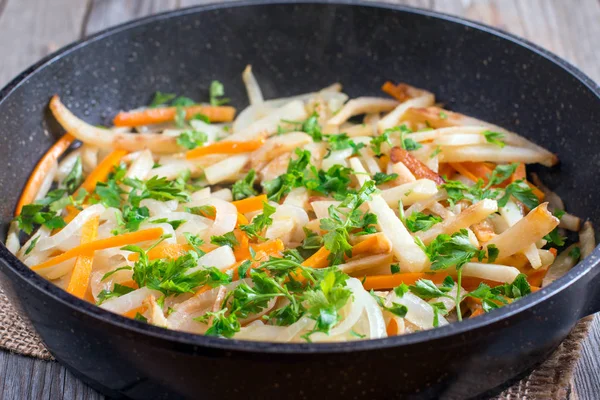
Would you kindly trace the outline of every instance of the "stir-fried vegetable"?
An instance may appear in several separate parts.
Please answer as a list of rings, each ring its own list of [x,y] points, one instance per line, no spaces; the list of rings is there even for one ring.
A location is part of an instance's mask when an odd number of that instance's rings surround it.
[[[534,175],[528,180],[526,163],[556,164],[556,156],[513,132],[436,106],[434,94],[403,83],[386,82],[381,89],[394,99],[374,97],[347,98],[339,84],[289,98],[266,100],[250,65],[242,74],[251,104],[233,121],[236,110],[230,105],[223,84],[212,80],[204,97],[208,105],[171,93],[157,92],[148,107],[117,113],[110,129],[93,126],[76,117],[55,95],[49,105],[58,122],[68,131],[43,157],[26,184],[7,237],[7,245],[26,265],[74,295],[115,313],[166,328],[229,338],[278,341],[344,341],[386,337],[433,328],[498,309],[551,283],[592,252],[595,245],[593,226],[566,212],[564,202]],[[579,231],[579,242],[570,244],[562,230]],[[75,139],[83,145],[63,156]]]

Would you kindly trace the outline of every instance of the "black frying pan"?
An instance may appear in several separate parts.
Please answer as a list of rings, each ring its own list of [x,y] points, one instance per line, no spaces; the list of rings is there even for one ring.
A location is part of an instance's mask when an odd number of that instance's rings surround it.
[[[6,229],[22,187],[37,160],[61,133],[46,111],[50,96],[57,93],[76,114],[93,123],[106,124],[117,111],[147,103],[153,91],[162,90],[204,99],[210,80],[222,80],[234,104],[241,108],[247,103],[239,72],[251,62],[267,98],[305,92],[341,80],[350,96],[377,94],[384,79],[404,81],[434,92],[448,107],[517,131],[559,154],[562,162],[559,168],[539,170],[543,179],[561,195],[572,213],[600,222],[597,170],[600,163],[600,89],[578,70],[557,57],[512,36],[458,18],[397,6],[365,4],[273,4],[249,2],[187,9],[151,17],[111,29],[62,50],[25,71],[0,92],[0,168],[1,222]],[[70,295],[37,276],[0,245],[0,268],[8,295],[37,330],[56,359],[96,389],[116,397],[147,398],[345,398],[467,398],[496,389],[540,363],[563,340],[578,319],[600,309],[598,250],[564,277],[533,295],[484,316],[422,333],[364,342],[323,344],[270,344],[218,339],[165,330],[103,311]]]

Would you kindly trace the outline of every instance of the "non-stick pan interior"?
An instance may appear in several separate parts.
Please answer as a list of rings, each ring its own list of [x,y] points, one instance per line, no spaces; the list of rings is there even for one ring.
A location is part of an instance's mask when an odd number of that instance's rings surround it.
[[[5,89],[0,104],[0,214],[3,238],[21,189],[39,157],[62,132],[46,111],[50,95],[58,94],[75,113],[91,123],[107,125],[117,111],[146,104],[156,90],[178,93],[202,101],[208,99],[208,85],[216,78],[224,83],[227,96],[240,111],[247,103],[240,75],[246,64],[251,64],[267,99],[315,90],[334,82],[340,82],[351,96],[382,94],[379,89],[384,80],[402,81],[430,90],[449,108],[498,124],[522,134],[559,154],[562,164],[551,170],[540,168],[543,177],[564,199],[570,211],[595,221],[599,219],[597,172],[600,162],[600,100],[583,82],[544,55],[482,30],[415,12],[332,4],[282,4],[243,6],[199,12],[186,11],[167,17],[151,19],[99,36],[56,57],[29,75],[12,90]]]

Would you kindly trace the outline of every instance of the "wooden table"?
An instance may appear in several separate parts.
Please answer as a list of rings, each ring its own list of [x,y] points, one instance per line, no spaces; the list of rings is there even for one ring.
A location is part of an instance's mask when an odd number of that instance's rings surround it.
[[[0,87],[26,67],[49,53],[70,42],[94,33],[113,25],[150,14],[198,4],[207,3],[213,0],[0,0],[0,49],[3,55],[0,64]],[[597,47],[600,36],[600,0],[394,0],[398,3],[437,10],[489,24],[523,37],[558,54],[577,66],[598,82],[600,78],[600,54]],[[57,363],[33,359],[0,351],[0,399],[99,399],[104,398],[75,378]],[[570,398],[595,400],[600,396],[600,320],[596,316],[589,337],[584,343],[582,356],[575,371]]]

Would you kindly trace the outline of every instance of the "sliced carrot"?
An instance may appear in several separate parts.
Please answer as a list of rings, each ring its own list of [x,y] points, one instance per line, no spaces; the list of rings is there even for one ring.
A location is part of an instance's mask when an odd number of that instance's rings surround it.
[[[302,265],[307,267],[314,268],[326,268],[329,264],[328,258],[331,252],[323,246],[316,252],[302,263]]]
[[[476,308],[472,313],[469,318],[472,318],[485,314],[485,312],[481,306],[480,308]]]
[[[268,255],[275,255],[283,251],[285,247],[283,243],[280,239],[275,239],[277,240],[272,240],[262,243],[254,245],[254,244],[250,246],[256,253],[263,252]]]
[[[257,196],[251,197],[241,200],[231,202],[237,209],[238,213],[243,214],[256,211],[263,209],[263,203],[265,203],[269,200],[265,194]]]
[[[31,268],[33,270],[38,270],[50,267],[83,254],[87,254],[88,252],[123,246],[141,242],[159,239],[163,232],[162,228],[157,227],[130,233],[123,234],[103,239],[96,240],[88,243],[82,244],[46,261]]]
[[[494,169],[482,162],[463,162],[461,163],[449,163],[455,169],[462,175],[466,177],[474,182],[476,182],[480,179],[487,183]]]
[[[531,286],[534,286],[541,287],[543,279],[545,276],[548,270],[548,268],[543,269],[539,269],[530,271],[528,274],[527,279]]]
[[[128,311],[122,314],[124,316],[133,319],[139,312],[139,314],[143,314],[147,309],[147,307],[145,306],[142,306],[135,308]]]
[[[37,164],[30,176],[21,195],[15,210],[15,216],[18,216],[24,206],[33,202],[38,192],[40,186],[53,164],[69,147],[75,139],[71,134],[67,133],[56,142],[52,146],[44,155]]]
[[[414,284],[417,280],[422,279],[430,280],[439,285],[449,275],[446,273],[399,273],[401,274],[387,275],[380,275],[366,276],[363,282],[363,285],[366,290],[372,290],[390,289],[404,283],[408,285]],[[481,283],[485,283],[492,287],[502,283],[498,282],[482,279],[463,276],[461,281],[462,285],[465,289],[470,291],[475,289]]]
[[[148,258],[150,260],[161,259],[165,258],[170,259],[176,259],[186,254],[194,248],[188,244],[167,243],[163,242],[158,245],[147,252]],[[216,246],[209,244],[205,244],[199,247],[202,251],[207,252],[214,250]],[[128,256],[128,261],[136,261],[140,258],[138,253],[133,253]]]
[[[236,226],[243,225],[245,225],[249,223],[248,219],[242,214],[238,212],[238,216],[236,224]]]
[[[387,323],[386,331],[388,336],[393,336],[398,335],[399,331],[399,327],[397,322],[395,318],[391,318],[388,324]]]
[[[407,92],[408,85],[401,83],[397,85],[394,84],[390,81],[386,81],[381,88],[382,91],[393,97],[397,100],[401,102],[408,100],[410,97]]]
[[[68,223],[70,222],[79,214],[80,210],[79,210],[75,207],[71,205],[67,205],[65,209],[67,211],[67,215],[64,218],[65,223],[69,224]]]
[[[439,185],[446,183],[440,176],[416,158],[406,150],[400,147],[396,146],[391,149],[390,156],[392,162],[396,163],[401,161],[411,172],[417,179],[431,179]]]
[[[260,139],[242,142],[232,141],[223,141],[200,147],[191,150],[186,153],[186,158],[189,159],[195,158],[211,154],[233,154],[249,152],[253,151],[259,148],[264,144],[265,140],[262,138]]]
[[[90,193],[94,191],[98,182],[102,182],[106,180],[109,174],[115,166],[117,166],[121,160],[128,152],[124,150],[115,150],[104,158],[100,163],[85,179],[81,186],[85,190]]]
[[[453,175],[456,170],[448,163],[440,163],[439,166],[438,174],[442,177],[447,177],[445,178],[451,179]]]
[[[449,165],[462,175],[467,178],[474,182],[478,182],[478,177],[474,175],[471,171],[462,164],[464,163],[449,163]]]
[[[523,163],[519,163],[518,167],[512,175],[511,178],[511,182],[514,182],[518,180],[525,179],[526,177],[526,171],[525,164]]]
[[[538,188],[533,184],[527,180],[526,182],[528,186],[532,189],[533,194],[537,197],[540,202],[541,202],[544,200],[545,196],[545,194]]]
[[[134,289],[138,289],[139,287],[137,283],[133,280],[130,280],[126,281],[119,283],[121,286],[125,286]]]
[[[549,248],[549,250],[554,256],[555,258],[557,255],[557,249],[555,248]]]
[[[194,296],[198,296],[203,293],[211,289],[212,288],[208,285],[205,285],[195,292]]]
[[[378,234],[374,234],[369,236],[368,238],[356,244],[352,248],[352,257],[354,257],[365,254],[377,254],[386,253],[391,251],[391,245],[389,241],[390,240],[382,239],[382,235]]]
[[[77,257],[69,282],[66,289],[67,292],[77,297],[82,298],[84,297],[88,289],[94,256],[94,252],[93,250],[89,252],[83,253]],[[82,227],[81,239],[80,243],[81,245],[89,243],[96,239],[99,223],[99,217],[97,216],[88,220]]]
[[[249,244],[249,239],[246,233],[239,230],[240,229],[235,229],[234,234],[238,242],[238,244],[233,247],[233,252],[235,257],[237,261],[242,260],[248,259],[250,257]]]
[[[155,124],[174,121],[177,113],[177,107],[159,107],[157,108],[149,108],[144,110],[138,111],[121,112],[116,115],[113,121],[115,126],[128,126],[130,127]],[[193,105],[183,108],[185,111],[185,118],[190,119],[199,113],[207,116],[211,122],[229,122],[233,120],[236,112],[235,108],[230,106],[219,106]]]

